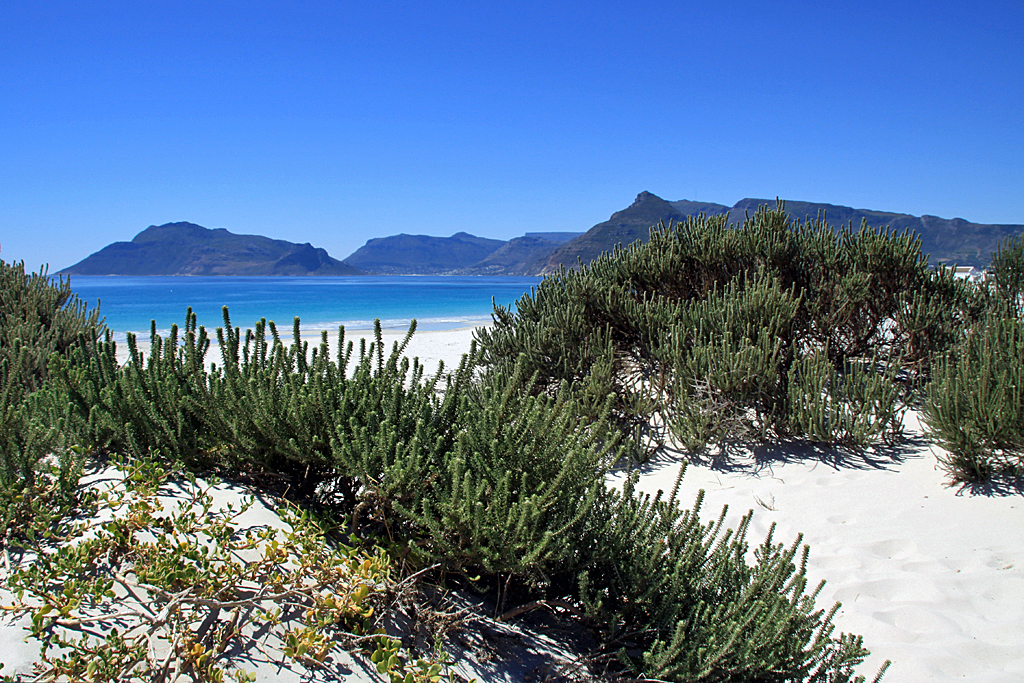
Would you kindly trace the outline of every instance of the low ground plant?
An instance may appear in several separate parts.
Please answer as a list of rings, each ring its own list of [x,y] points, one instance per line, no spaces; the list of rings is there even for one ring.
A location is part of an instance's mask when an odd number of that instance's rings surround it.
[[[242,521],[254,498],[243,498],[239,507],[214,505],[212,485],[189,477],[172,487],[160,465],[145,462],[108,471],[116,480],[97,490],[96,516],[71,524],[58,547],[41,551],[12,574],[7,583],[18,599],[2,608],[10,613],[30,615],[30,636],[41,643],[36,675],[49,680],[169,681],[184,676],[196,681],[255,680],[239,665],[256,651],[264,657],[282,657],[307,667],[320,667],[333,650],[344,645],[378,658],[386,648],[390,662],[385,670],[406,671],[408,654],[381,639],[380,608],[392,587],[391,560],[379,549],[361,549],[326,537],[327,529],[308,513],[282,505],[279,526],[246,526]],[[423,668],[413,662],[408,670],[441,674],[442,665],[425,659]]]

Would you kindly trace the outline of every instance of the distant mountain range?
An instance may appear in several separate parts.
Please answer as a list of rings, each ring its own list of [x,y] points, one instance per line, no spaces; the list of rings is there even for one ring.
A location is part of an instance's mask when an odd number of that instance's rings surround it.
[[[650,228],[659,223],[681,222],[692,216],[727,214],[729,223],[740,223],[764,204],[775,208],[777,200],[743,199],[731,207],[719,204],[684,200],[668,201],[646,191],[640,193],[632,204],[584,233],[530,233],[506,242],[476,238],[466,233],[459,233],[449,238],[402,235],[371,240],[343,262],[370,272],[397,274],[544,275],[556,272],[560,266],[576,267],[579,262],[587,263],[616,245],[648,240]],[[921,236],[923,252],[930,255],[930,262],[976,266],[987,265],[1000,242],[1008,236],[1024,233],[1024,225],[988,225],[971,223],[961,218],[945,219],[927,215],[920,217],[819,203],[785,201],[785,209],[797,219],[823,217],[836,228],[851,223],[858,229],[864,219],[873,228],[889,227],[899,233],[908,228]],[[471,242],[478,251],[468,249]],[[492,250],[480,257],[484,249]]]
[[[238,235],[223,229],[209,229],[186,221],[150,227],[140,233],[130,242],[115,242],[60,273],[76,275],[173,275],[296,276],[300,275],[333,276],[361,275],[366,274],[352,266],[330,257],[324,249],[256,235]]]
[[[455,274],[476,275],[535,275],[539,270],[540,265],[549,257],[551,253],[562,245],[582,235],[584,233],[526,233],[525,236],[512,239],[500,247],[478,263],[456,270]]]
[[[453,270],[479,263],[507,243],[501,240],[477,237],[464,232],[459,232],[449,237],[401,234],[387,237],[370,239],[365,245],[345,259],[344,263],[367,272],[386,275],[397,274],[446,274]]]
[[[944,219],[928,215],[917,217],[905,214],[859,209],[828,204],[786,200],[785,208],[793,217],[801,219],[822,216],[835,228],[851,223],[858,229],[864,219],[873,228],[889,227],[899,233],[908,228],[921,236],[923,252],[929,255],[930,263],[956,264],[970,266],[985,266],[990,262],[992,253],[1007,236],[1024,233],[1024,224],[989,225],[972,223],[960,218]],[[552,252],[543,265],[535,271],[539,274],[551,274],[560,266],[575,267],[580,259],[585,264],[617,244],[627,245],[637,240],[645,242],[649,239],[649,228],[659,222],[680,222],[701,213],[712,215],[728,213],[728,223],[742,223],[747,215],[753,215],[761,205],[776,207],[776,200],[743,199],[732,207],[717,204],[686,201],[668,202],[648,192],[641,192],[631,206],[612,215],[609,220],[596,225],[586,233]]]
[[[448,237],[402,234],[388,237],[371,239],[362,247],[345,259],[344,263],[368,272],[380,274],[460,275],[535,275],[547,257],[555,250],[584,233],[527,233],[523,236],[507,241],[482,238],[460,232]]]
[[[830,224],[837,227],[851,223],[856,229],[864,219],[870,227],[878,228],[887,226],[898,232],[908,229],[920,236],[922,241],[922,251],[930,256],[929,263],[936,264],[975,266],[986,266],[990,263],[992,254],[1006,237],[1024,233],[1024,224],[975,224],[960,218],[945,219],[929,215],[917,217],[905,214],[859,209],[836,205],[786,200],[785,208],[791,215],[801,218],[807,217],[814,218],[822,211]],[[753,214],[761,204],[774,206],[776,201],[745,199],[730,209],[729,222],[743,221],[744,213]]]
[[[645,191],[639,194],[631,206],[613,214],[609,220],[594,226],[587,232],[555,250],[534,268],[536,274],[549,274],[555,272],[560,266],[575,267],[579,262],[588,263],[603,252],[612,250],[617,243],[625,246],[639,239],[645,243],[649,238],[650,228],[660,222],[680,222],[702,213],[713,215],[729,212],[729,207],[718,204],[683,200],[670,202]]]
[[[728,214],[730,223],[740,223],[764,204],[774,208],[776,200],[744,199],[732,206],[686,200],[667,201],[648,192],[641,192],[632,204],[586,232],[533,232],[507,241],[478,237],[461,231],[449,237],[404,234],[372,239],[341,262],[331,257],[321,248],[253,235],[237,235],[222,229],[212,230],[190,223],[171,223],[147,228],[130,242],[116,242],[61,272],[66,274],[95,275],[357,275],[365,274],[466,275],[545,275],[592,260],[616,245],[648,240],[650,227],[659,223],[680,222],[702,213],[709,215]],[[1024,234],[1024,224],[989,225],[972,223],[960,218],[944,219],[927,215],[919,217],[819,203],[785,201],[785,209],[796,218],[824,216],[832,226],[866,223],[873,228],[889,227],[896,231],[911,230],[921,236],[923,252],[930,255],[930,262],[985,267],[990,261],[992,253],[1007,236]]]

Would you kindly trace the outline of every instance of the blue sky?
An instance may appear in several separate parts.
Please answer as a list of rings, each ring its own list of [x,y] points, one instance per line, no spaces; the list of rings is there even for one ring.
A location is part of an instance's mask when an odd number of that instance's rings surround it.
[[[744,197],[786,198],[993,223],[1024,223],[1024,2],[581,2],[451,3],[177,2],[1,3],[0,15],[0,258],[59,269],[153,224],[180,221],[314,244],[342,259],[372,237],[404,233],[447,235],[460,231],[506,239],[531,231],[583,231],[629,204],[642,189],[666,198],[734,203]]]

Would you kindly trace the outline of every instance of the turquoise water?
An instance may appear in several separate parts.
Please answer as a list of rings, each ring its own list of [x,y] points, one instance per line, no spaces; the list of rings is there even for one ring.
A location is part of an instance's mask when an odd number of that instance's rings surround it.
[[[232,325],[246,329],[262,318],[274,321],[282,332],[290,331],[294,316],[300,317],[303,331],[335,330],[340,323],[348,329],[369,329],[377,317],[385,328],[407,328],[411,319],[416,318],[419,330],[442,330],[489,323],[493,297],[499,305],[511,304],[542,279],[535,277],[458,277],[454,276],[324,277],[106,277],[72,276],[71,287],[91,309],[99,303],[100,312],[119,341],[127,332],[148,333],[151,320],[156,320],[158,330],[164,333],[175,323],[182,326],[187,306],[195,310],[199,324],[211,329],[223,325],[221,306],[229,306]]]

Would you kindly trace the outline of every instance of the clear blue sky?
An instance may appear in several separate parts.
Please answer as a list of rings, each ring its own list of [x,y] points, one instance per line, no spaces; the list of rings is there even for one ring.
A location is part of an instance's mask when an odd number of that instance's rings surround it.
[[[460,231],[506,239],[530,231],[583,231],[630,204],[638,192],[731,204],[745,197],[786,198],[993,223],[1024,223],[1024,2],[1001,2],[600,2],[430,3],[240,2],[3,2],[0,8],[0,258],[58,270],[117,240],[128,240],[149,225],[180,221],[314,244],[342,259],[371,238],[400,232],[445,235]]]

